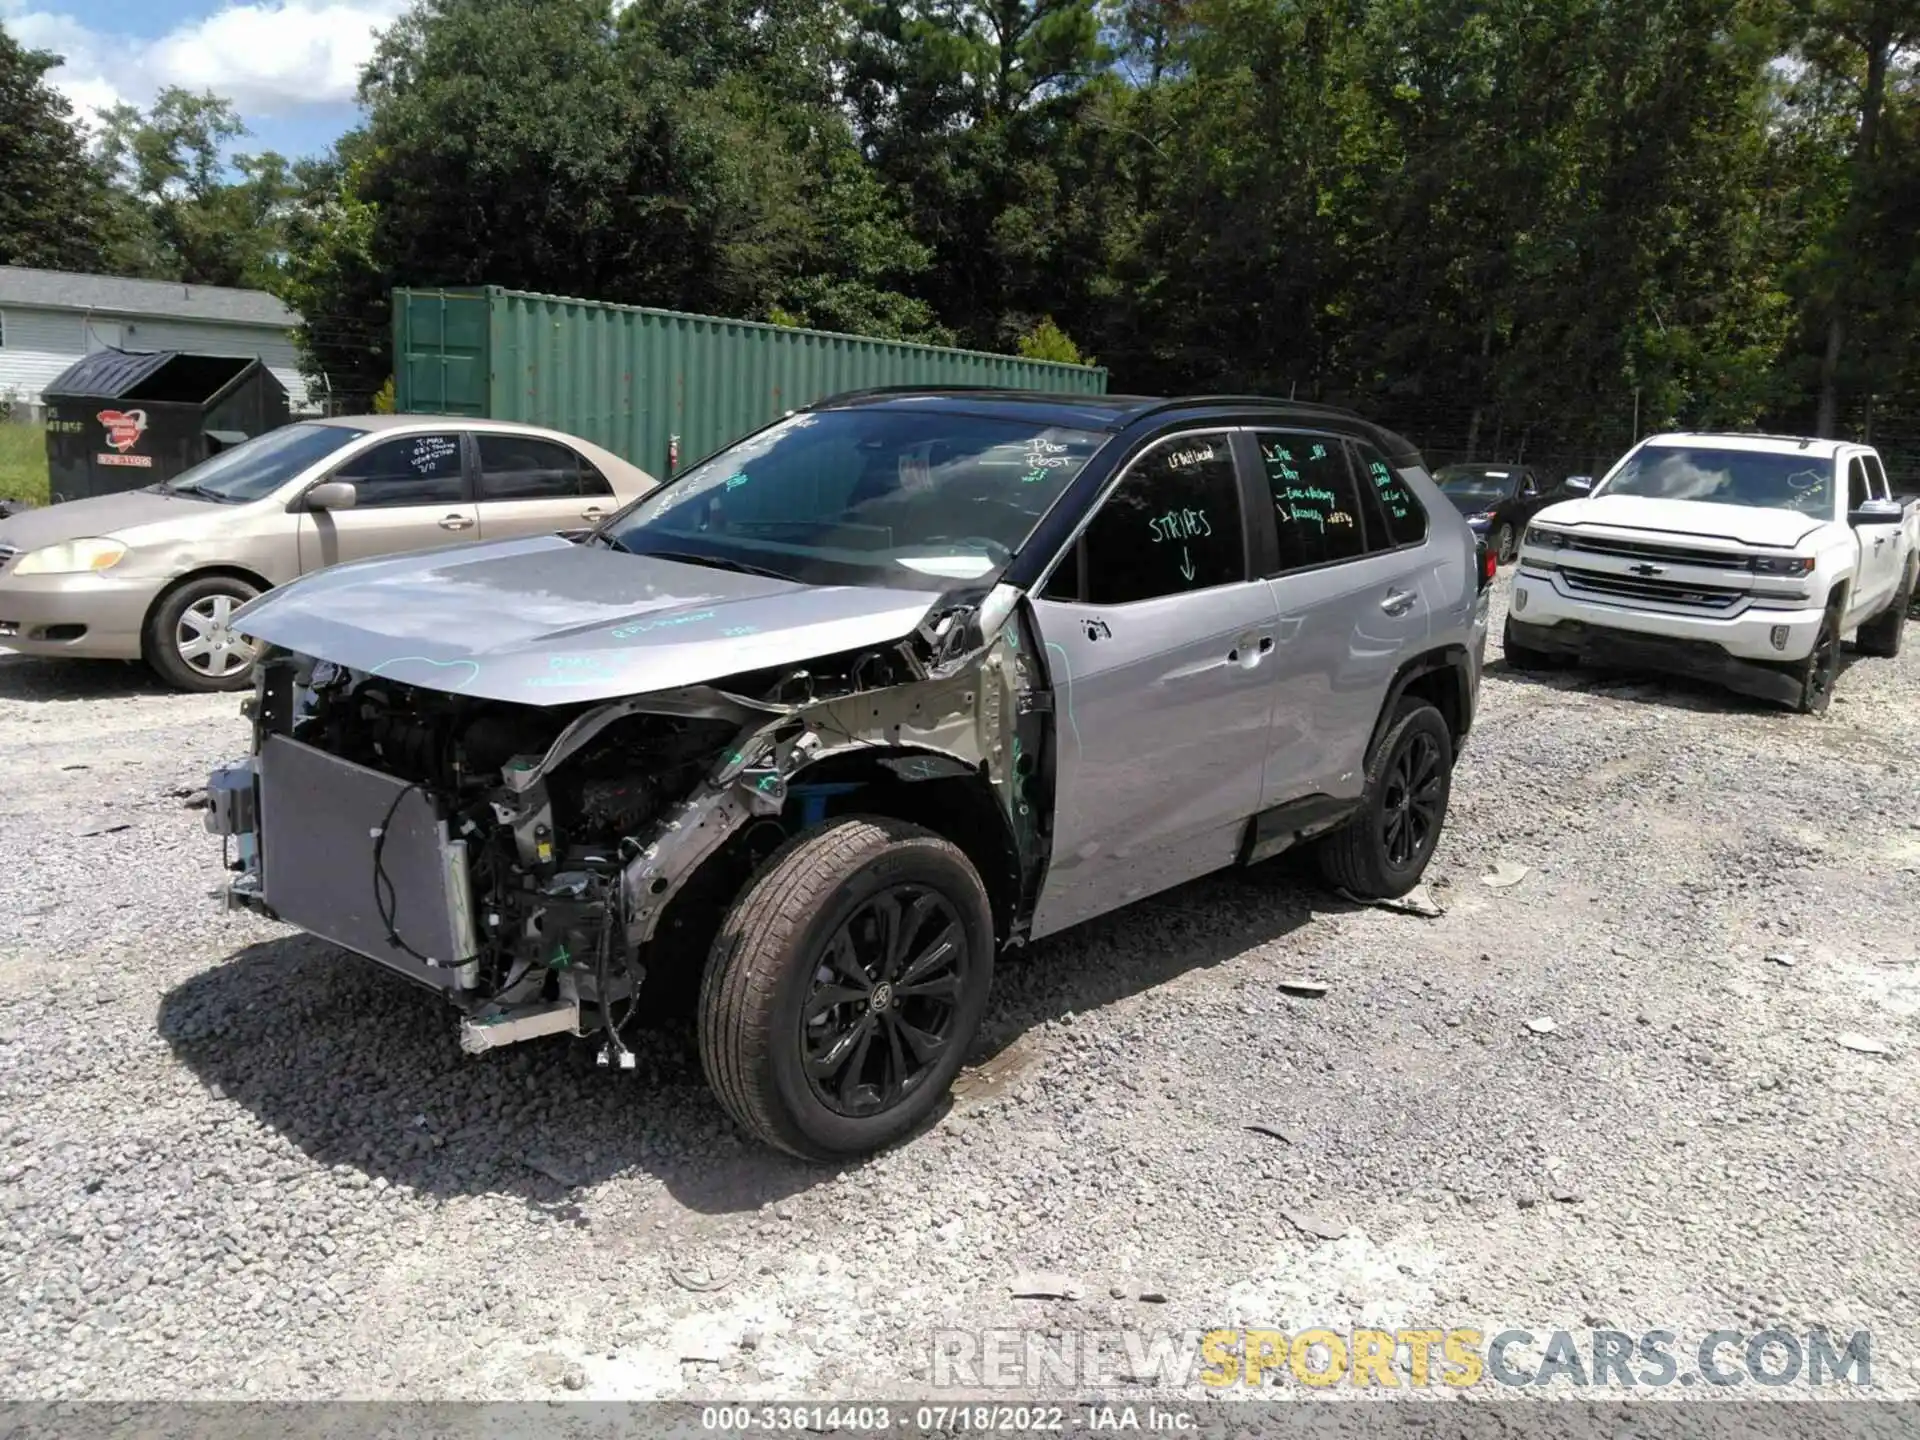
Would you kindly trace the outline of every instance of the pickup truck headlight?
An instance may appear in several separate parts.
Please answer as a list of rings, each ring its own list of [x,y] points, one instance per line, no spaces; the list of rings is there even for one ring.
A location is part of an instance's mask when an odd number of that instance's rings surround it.
[[[1528,525],[1522,543],[1534,544],[1552,548],[1562,548],[1568,544],[1571,537],[1565,532],[1536,525]]]
[[[1800,576],[1811,572],[1815,566],[1815,558],[1795,556],[1758,556],[1752,562],[1754,571],[1759,574],[1772,575]]]
[[[11,572],[16,576],[69,574],[106,571],[119,563],[128,552],[128,547],[118,541],[101,538],[90,538],[58,543],[28,551],[15,562]]]

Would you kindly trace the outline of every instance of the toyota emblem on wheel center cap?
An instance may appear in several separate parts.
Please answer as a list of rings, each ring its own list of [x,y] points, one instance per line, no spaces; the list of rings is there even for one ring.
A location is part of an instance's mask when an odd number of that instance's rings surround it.
[[[884,1011],[892,1003],[893,995],[893,989],[890,983],[883,982],[874,989],[870,998],[870,1009],[875,1012]]]

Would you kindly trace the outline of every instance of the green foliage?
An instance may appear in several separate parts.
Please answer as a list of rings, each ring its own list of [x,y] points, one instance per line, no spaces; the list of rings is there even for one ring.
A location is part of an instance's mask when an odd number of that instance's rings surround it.
[[[37,505],[48,503],[49,485],[44,426],[0,419],[0,499],[25,500]]]
[[[115,213],[107,264],[116,273],[175,279],[190,283],[273,289],[285,243],[285,211],[296,187],[290,166],[279,154],[229,154],[230,146],[247,133],[231,102],[209,92],[197,94],[173,86],[163,90],[147,112],[122,103],[103,114],[97,155],[115,181]]]
[[[371,399],[390,375],[387,295],[392,285],[491,284],[1064,359],[1097,350],[1121,389],[1257,389],[1360,405],[1444,455],[1555,448],[1602,462],[1651,425],[1863,424],[1867,407],[1920,407],[1920,15],[1909,0],[1160,0],[628,0],[422,0],[385,34],[361,85],[365,122],[321,161],[223,158],[240,137],[224,101],[169,91],[145,115],[111,115],[99,154],[116,179],[103,219],[88,209],[87,155],[69,149],[62,212],[97,218],[71,228],[133,272],[267,284],[302,313],[305,363],[336,395]],[[57,149],[65,111],[38,80],[46,60],[15,53],[0,76],[0,121]],[[54,208],[20,189],[0,191],[0,240],[41,225]]]
[[[71,270],[97,268],[102,262],[109,223],[110,203],[104,174],[89,154],[67,100],[44,79],[61,58],[48,52],[27,50],[0,27],[0,264]]]
[[[1016,341],[1016,354],[1029,359],[1075,365],[1092,365],[1098,362],[1084,355],[1070,337],[1056,324],[1051,316],[1046,316]]]

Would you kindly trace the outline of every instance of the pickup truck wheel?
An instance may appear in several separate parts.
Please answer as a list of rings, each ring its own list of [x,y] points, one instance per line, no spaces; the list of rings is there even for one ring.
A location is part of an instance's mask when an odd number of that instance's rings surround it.
[[[1543,672],[1559,668],[1563,663],[1558,656],[1516,643],[1509,625],[1503,631],[1502,646],[1507,664],[1515,671],[1524,673]]]
[[[1856,632],[1856,646],[1863,653],[1878,657],[1890,658],[1897,657],[1902,647],[1904,632],[1916,585],[1916,566],[1910,561],[1899,589],[1887,608],[1872,621],[1859,627]]]
[[[698,1044],[706,1074],[723,1106],[741,1127],[766,1143],[807,1159],[827,1162],[876,1150],[909,1132],[938,1104],[959,1069],[985,1008],[992,973],[994,935],[988,897],[978,874],[958,847],[920,827],[881,817],[850,817],[804,832],[777,851],[736,899],[719,930],[702,980]]]
[[[1368,767],[1361,807],[1339,828],[1318,842],[1315,855],[1325,879],[1361,899],[1394,898],[1405,894],[1418,883],[1440,835],[1447,806],[1454,753],[1451,731],[1437,709],[1422,699],[1403,698]]]
[[[232,612],[261,592],[244,580],[225,575],[209,575],[186,582],[164,596],[148,617],[142,646],[148,663],[164,682],[177,689],[216,692],[240,689],[250,684],[256,650],[252,642],[228,628]]]
[[[1812,653],[1793,670],[1801,684],[1801,693],[1794,707],[1798,713],[1816,715],[1825,713],[1830,704],[1837,674],[1840,647],[1839,614],[1836,609],[1829,609],[1816,638]]]

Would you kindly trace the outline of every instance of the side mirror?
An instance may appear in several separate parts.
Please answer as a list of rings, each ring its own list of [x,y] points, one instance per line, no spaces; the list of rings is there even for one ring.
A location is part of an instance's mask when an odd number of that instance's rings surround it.
[[[1564,489],[1577,493],[1589,493],[1593,489],[1594,479],[1590,476],[1568,476],[1564,482]]]
[[[1849,513],[1847,522],[1853,526],[1892,524],[1899,524],[1904,518],[1903,508],[1898,502],[1891,500],[1871,499]]]
[[[352,509],[357,502],[357,488],[349,481],[328,481],[315,486],[305,493],[304,506],[311,511],[326,511]]]

